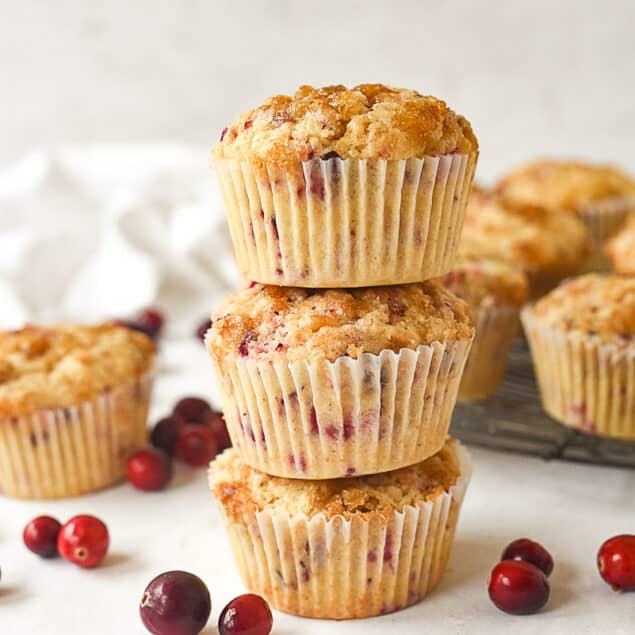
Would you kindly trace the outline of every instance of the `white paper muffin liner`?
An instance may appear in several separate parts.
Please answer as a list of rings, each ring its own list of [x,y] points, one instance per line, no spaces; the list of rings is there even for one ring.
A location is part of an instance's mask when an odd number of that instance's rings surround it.
[[[477,158],[476,154],[450,154],[403,160],[359,160],[335,158],[283,165],[221,159],[213,161],[227,211],[230,231],[239,267],[247,279],[275,285],[309,287],[355,287],[418,282],[446,273],[453,265]]]
[[[61,498],[79,495],[106,487],[123,479],[127,460],[130,454],[147,444],[147,418],[153,375],[149,373],[130,383],[99,394],[95,399],[71,407],[43,409],[30,415],[0,420],[0,493],[10,496],[31,499]]]
[[[301,616],[332,619],[362,618],[396,611],[418,602],[437,584],[449,560],[460,509],[471,475],[471,461],[467,451],[457,443],[456,452],[459,464],[459,476],[455,485],[428,501],[405,507],[388,518],[378,513],[361,514],[347,521],[342,515],[328,519],[321,514],[311,517],[267,510],[245,513],[240,519],[233,519],[223,513],[232,549],[241,576],[248,590],[262,595],[275,609]]]
[[[533,315],[531,307],[526,307],[521,314],[523,325],[529,341],[543,406],[550,415],[563,424],[590,434],[631,440],[635,439],[635,342],[623,347],[602,343],[594,335],[582,340],[579,335],[567,333],[543,326]]]
[[[384,350],[377,354],[364,353],[356,359],[341,357],[333,362],[323,361],[270,362],[238,357],[219,366],[219,360],[213,360],[222,396],[224,415],[233,444],[248,465],[265,473],[288,478],[319,479],[335,478],[387,471],[418,462],[438,452],[446,438],[471,340],[453,342],[435,342],[430,345],[396,352]]]
[[[519,306],[510,304],[481,307],[473,309],[472,313],[475,325],[476,333],[459,388],[458,401],[462,402],[487,398],[496,391],[502,380],[507,367],[513,342],[518,334],[520,310]]]

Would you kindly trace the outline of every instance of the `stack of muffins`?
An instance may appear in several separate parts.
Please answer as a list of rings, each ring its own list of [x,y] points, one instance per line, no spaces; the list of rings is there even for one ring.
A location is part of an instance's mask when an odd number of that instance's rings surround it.
[[[460,508],[472,469],[466,450],[446,436],[474,331],[468,305],[431,278],[446,275],[453,266],[479,148],[468,122],[437,99],[379,85],[364,85],[351,89],[301,87],[293,97],[279,96],[244,114],[224,130],[211,158],[220,182],[238,263],[250,285],[227,299],[214,313],[206,344],[218,376],[225,416],[234,447],[213,461],[209,474],[213,493],[220,504],[238,567],[248,588],[266,597],[274,607],[298,615],[339,619],[369,616],[394,611],[419,601],[437,582],[447,564]]]

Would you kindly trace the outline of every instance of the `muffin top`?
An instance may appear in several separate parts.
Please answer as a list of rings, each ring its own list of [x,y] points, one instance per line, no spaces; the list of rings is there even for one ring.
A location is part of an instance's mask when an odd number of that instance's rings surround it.
[[[453,293],[467,302],[472,309],[504,304],[519,306],[523,305],[527,299],[528,288],[526,276],[518,269],[500,261],[488,260],[460,260],[452,271],[438,279],[442,284]]]
[[[633,346],[635,342],[635,277],[612,274],[589,274],[567,280],[536,303],[532,311],[533,316],[545,326],[579,335],[584,338],[591,336],[599,338],[602,342],[616,344],[620,346]]]
[[[579,211],[592,204],[609,199],[620,199],[625,197],[635,202],[635,182],[622,172],[611,166],[588,164],[570,161],[541,160],[532,163],[506,176],[499,184],[498,192],[522,202],[540,204],[548,207],[573,209]]]
[[[635,214],[632,214],[624,226],[607,244],[606,250],[613,263],[614,268],[618,273],[631,274],[635,274]]]
[[[268,475],[252,469],[242,462],[236,450],[230,448],[214,461],[210,468],[210,482],[213,494],[230,517],[239,521],[243,515],[265,510],[274,511],[283,511],[291,515],[303,515],[309,518],[322,513],[327,520],[339,515],[348,520],[355,516],[367,517],[376,513],[390,519],[395,512],[434,498],[450,489],[457,482],[460,472],[456,441],[450,438],[440,452],[420,463],[386,473],[342,479],[316,480],[287,479]]]
[[[403,348],[411,349],[437,341],[467,339],[472,337],[474,331],[468,305],[437,283],[426,282],[398,286],[345,289],[315,289],[280,287],[256,284],[225,299],[212,316],[212,326],[207,334],[206,344],[211,354],[221,363],[226,359],[230,361],[238,355],[258,360],[314,361],[323,360],[333,361],[342,356],[356,358],[363,353],[379,354],[382,349],[389,349],[397,352]]]
[[[66,407],[79,404],[92,398],[99,392],[109,390],[136,378],[151,368],[154,355],[154,346],[148,337],[141,333],[114,323],[107,323],[95,326],[84,326],[65,324],[43,327],[29,325],[17,331],[0,331],[0,418],[23,416],[42,408]]]
[[[338,156],[344,159],[401,159],[451,153],[477,153],[478,144],[468,121],[455,113],[443,101],[431,96],[424,96],[413,90],[392,88],[379,84],[362,84],[350,90],[341,85],[318,88],[302,85],[293,96],[281,95],[270,98],[260,106],[241,115],[227,128],[222,131],[220,140],[213,150],[213,157],[283,163]]]
[[[552,210],[541,206],[517,202],[495,193],[476,188],[470,194],[458,253],[462,259],[495,259],[530,272],[553,268],[573,269],[579,265],[588,253],[588,232],[584,223],[575,212],[568,210]]]

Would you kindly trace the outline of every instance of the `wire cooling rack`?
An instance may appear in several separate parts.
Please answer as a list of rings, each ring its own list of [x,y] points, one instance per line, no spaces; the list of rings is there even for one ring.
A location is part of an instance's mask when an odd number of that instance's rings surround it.
[[[496,449],[540,456],[545,459],[558,459],[631,468],[635,468],[635,443],[604,438],[579,432],[561,425],[549,417],[541,406],[529,351],[525,340],[518,340],[513,349],[510,364],[503,383],[495,395],[485,400],[456,405],[451,430],[453,436],[469,444],[479,445]]]

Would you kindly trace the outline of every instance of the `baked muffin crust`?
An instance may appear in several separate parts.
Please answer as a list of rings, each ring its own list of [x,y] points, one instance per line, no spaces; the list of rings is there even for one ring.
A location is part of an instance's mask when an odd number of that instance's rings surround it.
[[[84,326],[65,324],[43,327],[29,325],[19,330],[11,331],[0,331],[0,418],[24,416],[43,408],[53,408],[77,405],[94,397],[100,392],[109,390],[134,380],[151,369],[155,350],[151,340],[141,333],[113,323],[107,323],[96,326]]]
[[[447,491],[455,484],[459,476],[459,465],[456,453],[456,441],[450,438],[440,452],[418,464],[389,472],[353,478],[322,480],[304,480],[275,477],[252,469],[243,463],[235,449],[227,450],[213,462],[210,468],[210,482],[213,494],[231,518],[239,520],[243,515],[266,509],[270,511],[280,510],[292,515],[303,515],[309,518],[322,513],[327,520],[339,515],[347,519],[378,514],[390,519],[395,511],[401,511],[407,506],[430,500]]]
[[[619,273],[628,274],[635,274],[635,213],[633,213],[623,227],[606,245],[606,251],[612,261],[614,269]]]
[[[399,286],[346,289],[314,289],[279,287],[256,284],[226,298],[212,316],[212,326],[206,337],[207,350],[222,364],[224,359],[233,360],[237,355],[257,359],[313,362],[320,360],[334,361],[341,356],[357,358],[364,352],[378,354],[383,348],[399,352],[403,347],[411,349],[437,341],[468,339],[474,334],[468,305],[435,282],[426,282]]]
[[[224,129],[211,155],[215,158],[283,163],[338,156],[344,159],[401,159],[451,153],[477,153],[478,144],[468,121],[455,113],[443,101],[431,96],[424,96],[413,90],[393,88],[380,84],[363,84],[350,89],[341,85],[321,87],[301,86],[293,96],[281,95],[270,98],[261,105],[239,116],[229,127]]]

